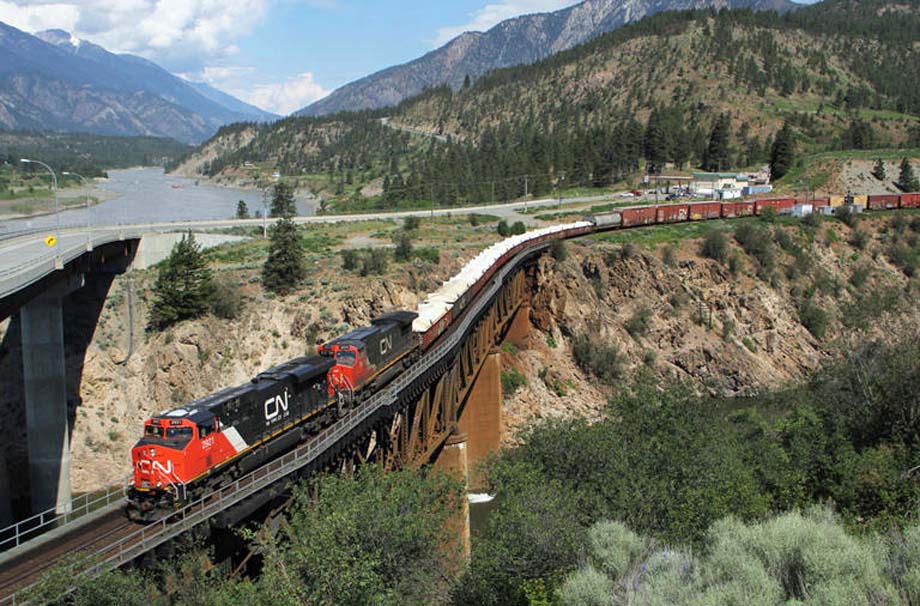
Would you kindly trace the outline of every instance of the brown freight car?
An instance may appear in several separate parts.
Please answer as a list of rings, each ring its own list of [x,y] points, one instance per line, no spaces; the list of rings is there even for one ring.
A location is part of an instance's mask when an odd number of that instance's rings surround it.
[[[881,195],[868,195],[867,209],[876,210],[894,209],[898,208],[899,198],[898,194],[885,194]]]
[[[900,208],[920,208],[920,193],[906,193],[900,195]]]
[[[722,209],[722,203],[718,202],[701,202],[697,203],[692,203],[688,205],[689,209],[689,220],[697,220],[716,219],[721,217]]]
[[[756,201],[755,208],[756,215],[761,215],[764,208],[769,207],[773,208],[777,214],[791,214],[795,203],[795,198],[777,198],[775,199],[761,199]]]
[[[642,207],[626,208],[621,211],[622,219],[622,227],[628,227],[652,224],[656,223],[657,212],[657,207],[653,206]]]
[[[755,202],[726,202],[722,204],[722,218],[734,218],[755,215]]]
[[[656,220],[657,223],[669,223],[686,221],[688,217],[688,204],[670,204],[658,206]]]

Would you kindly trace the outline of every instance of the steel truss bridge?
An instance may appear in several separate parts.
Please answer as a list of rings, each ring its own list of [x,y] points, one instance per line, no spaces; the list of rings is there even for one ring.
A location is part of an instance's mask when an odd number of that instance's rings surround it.
[[[499,269],[477,298],[444,336],[413,365],[376,394],[298,448],[150,525],[140,526],[127,520],[121,509],[124,503],[123,489],[114,489],[97,496],[75,498],[70,514],[43,513],[0,532],[0,582],[0,605],[23,605],[27,589],[36,583],[43,573],[60,565],[72,565],[71,576],[76,579],[90,578],[123,565],[206,522],[222,527],[233,525],[283,494],[291,482],[322,470],[350,470],[363,463],[375,461],[389,468],[421,466],[429,463],[457,427],[464,404],[487,357],[503,339],[521,306],[527,301],[526,270],[530,262],[550,245],[545,241],[522,251]],[[69,564],[75,554],[79,554],[79,563]]]

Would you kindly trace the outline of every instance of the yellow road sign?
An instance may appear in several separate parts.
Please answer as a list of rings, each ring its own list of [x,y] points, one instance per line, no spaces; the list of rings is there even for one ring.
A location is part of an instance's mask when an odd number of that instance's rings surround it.
[[[45,238],[44,242],[48,247],[52,247],[56,244],[56,240],[55,236],[51,235],[50,235]]]

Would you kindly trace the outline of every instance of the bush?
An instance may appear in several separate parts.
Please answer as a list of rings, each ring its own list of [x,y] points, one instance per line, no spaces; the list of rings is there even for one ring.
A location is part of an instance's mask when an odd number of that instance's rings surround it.
[[[418,216],[409,216],[404,219],[402,229],[405,231],[416,231],[420,228],[421,220]]]
[[[502,393],[504,397],[509,397],[512,395],[519,389],[527,384],[527,379],[521,372],[516,369],[512,369],[508,371],[501,371],[501,379]]]
[[[716,229],[710,229],[705,236],[701,248],[701,255],[708,258],[721,262],[725,261],[727,253],[727,241],[724,233]]]
[[[734,236],[735,240],[741,245],[745,252],[754,258],[758,263],[761,269],[761,274],[769,274],[773,270],[775,262],[772,239],[768,230],[763,227],[748,223],[742,223],[736,230]]]
[[[214,293],[210,305],[211,312],[216,316],[223,319],[230,320],[237,319],[241,314],[245,304],[239,288],[236,284],[225,278],[215,280]]]
[[[568,251],[566,246],[564,242],[560,240],[554,240],[550,247],[550,254],[556,261],[560,262],[565,261],[568,257]]]
[[[777,216],[776,210],[771,206],[764,206],[761,210],[760,218],[762,222],[767,223],[775,223]]]
[[[576,363],[583,371],[592,375],[608,385],[612,385],[623,378],[625,361],[618,349],[612,346],[599,343],[586,334],[576,336],[573,346],[573,356]]]
[[[817,306],[814,302],[809,300],[800,306],[799,313],[800,322],[815,338],[820,339],[824,338],[829,321],[829,315],[825,310]]]
[[[849,206],[839,206],[834,209],[834,216],[845,224],[852,228],[854,228],[857,224],[860,216],[852,211]]]
[[[677,263],[676,251],[673,245],[666,245],[662,250],[662,261],[665,266],[672,267],[676,265]]]
[[[347,249],[342,251],[341,252],[343,263],[343,269],[347,271],[353,271],[358,269],[361,259],[361,255],[357,250],[351,249]]]
[[[600,521],[589,527],[587,541],[587,549],[590,563],[596,568],[614,579],[622,577],[643,553],[646,547],[646,542],[619,522]]]
[[[395,245],[394,257],[397,261],[402,262],[410,260],[413,251],[411,235],[406,231],[401,231],[394,234],[393,239]]]
[[[510,231],[510,235],[520,235],[526,233],[526,228],[525,224],[521,221],[517,221],[511,226]]]
[[[511,236],[511,229],[508,224],[506,220],[502,219],[497,223],[496,230],[499,236],[506,237]]]
[[[435,264],[440,263],[440,252],[438,248],[434,247],[424,247],[420,248],[415,248],[412,253],[412,258],[425,262]]]
[[[647,333],[650,327],[650,323],[652,316],[652,312],[650,308],[644,305],[637,310],[624,325],[625,328],[630,335],[635,338],[643,335]]]
[[[849,241],[850,245],[860,250],[864,250],[870,241],[870,236],[864,230],[856,229],[851,234]]]
[[[363,254],[359,273],[362,277],[370,275],[381,275],[386,273],[388,263],[386,255],[372,249],[366,249]]]
[[[614,584],[609,578],[592,567],[588,566],[577,571],[567,578],[559,593],[561,603],[566,606],[614,606]]]

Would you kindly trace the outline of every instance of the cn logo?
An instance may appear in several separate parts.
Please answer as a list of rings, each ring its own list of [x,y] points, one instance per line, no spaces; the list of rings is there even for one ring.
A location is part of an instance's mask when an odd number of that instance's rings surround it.
[[[392,335],[388,335],[381,340],[379,347],[381,355],[386,355],[392,348]]]
[[[282,415],[286,416],[288,414],[289,406],[289,395],[286,389],[283,395],[274,396],[266,400],[264,404],[264,412],[266,421],[270,422]]]
[[[158,471],[167,476],[171,476],[173,473],[173,462],[170,460],[164,465],[158,461],[141,460],[136,464],[140,472],[149,474],[152,471]]]

